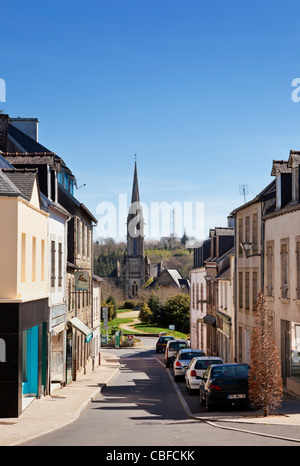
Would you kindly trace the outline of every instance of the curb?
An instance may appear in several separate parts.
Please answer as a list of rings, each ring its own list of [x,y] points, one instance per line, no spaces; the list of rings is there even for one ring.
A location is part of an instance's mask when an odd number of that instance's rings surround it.
[[[260,425],[266,425],[263,423],[257,423],[253,420],[227,419],[220,419],[219,417],[211,418],[204,417],[192,414],[177,385],[173,379],[171,375],[170,370],[167,370],[168,375],[171,382],[187,415],[188,417],[197,421],[201,421],[206,423],[216,428],[250,434],[260,436],[277,439],[284,440],[297,443],[300,443],[300,439],[297,439],[262,433],[226,426],[220,426],[213,421],[223,422],[234,423],[246,423]],[[154,357],[155,360],[164,367],[166,366],[158,359]],[[268,418],[268,423],[266,420],[266,424],[271,425],[279,425],[270,423],[270,418]],[[288,425],[293,426],[293,423]]]

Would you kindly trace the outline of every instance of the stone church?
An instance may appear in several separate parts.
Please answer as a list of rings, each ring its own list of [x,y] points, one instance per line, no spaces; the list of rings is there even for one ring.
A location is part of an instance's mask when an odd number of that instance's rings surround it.
[[[118,262],[117,266],[110,276],[115,282],[119,286],[124,290],[124,294],[126,298],[134,298],[143,287],[144,285],[150,277],[150,270],[151,266],[144,249],[144,221],[142,209],[140,203],[137,169],[137,165],[135,161],[133,185],[132,191],[131,202],[127,219],[127,251],[124,255],[122,261]]]
[[[156,286],[172,288],[179,288],[185,291],[189,291],[189,281],[183,279],[177,270],[173,269],[165,269],[161,263],[155,264],[151,264],[144,247],[144,221],[142,209],[140,203],[140,199],[137,170],[137,165],[135,161],[134,175],[131,202],[127,219],[127,249],[122,260],[118,262],[116,267],[109,277],[109,280],[113,281],[118,286],[123,289],[125,298],[131,299],[137,296],[140,290],[149,282],[148,290],[154,289]]]

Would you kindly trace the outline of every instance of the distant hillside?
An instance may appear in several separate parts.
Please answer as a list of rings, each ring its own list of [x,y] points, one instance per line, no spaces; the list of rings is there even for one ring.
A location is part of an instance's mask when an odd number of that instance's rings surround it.
[[[156,264],[162,262],[163,268],[177,269],[183,278],[189,279],[189,272],[193,265],[193,257],[192,250],[187,249],[181,244],[181,240],[177,240],[173,238],[164,238],[159,241],[145,241],[145,253],[147,253],[151,263]],[[126,252],[126,242],[117,243],[112,239],[105,239],[94,242],[94,270],[95,274],[104,278],[110,275],[115,268],[119,259],[120,261]]]

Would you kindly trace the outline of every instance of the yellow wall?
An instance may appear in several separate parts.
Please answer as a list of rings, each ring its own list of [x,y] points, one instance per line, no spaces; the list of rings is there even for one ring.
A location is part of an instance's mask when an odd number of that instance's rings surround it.
[[[0,200],[0,274],[0,300],[5,299],[16,299],[17,295],[17,248],[18,240],[17,225],[18,215],[17,211],[18,207],[18,200],[15,198],[7,198],[1,197]]]

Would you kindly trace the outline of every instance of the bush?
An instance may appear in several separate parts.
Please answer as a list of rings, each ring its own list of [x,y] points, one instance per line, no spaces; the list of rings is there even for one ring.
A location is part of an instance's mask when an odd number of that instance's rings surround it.
[[[152,318],[152,312],[149,307],[145,302],[142,306],[142,307],[139,314],[139,319],[140,319],[142,323],[146,323],[146,324],[151,322]]]

